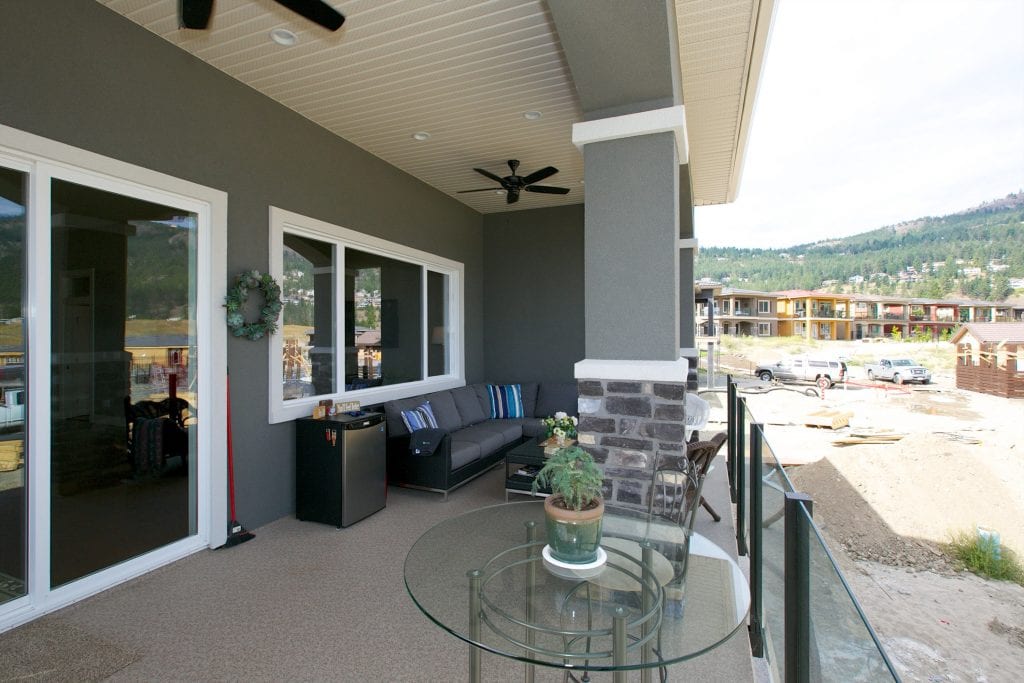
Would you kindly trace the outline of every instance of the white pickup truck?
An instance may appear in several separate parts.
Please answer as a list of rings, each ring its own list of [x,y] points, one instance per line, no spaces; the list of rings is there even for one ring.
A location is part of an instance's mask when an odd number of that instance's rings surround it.
[[[869,380],[889,380],[896,384],[901,384],[909,382],[919,382],[927,385],[931,380],[931,374],[928,369],[907,358],[881,358],[877,363],[864,365]]]

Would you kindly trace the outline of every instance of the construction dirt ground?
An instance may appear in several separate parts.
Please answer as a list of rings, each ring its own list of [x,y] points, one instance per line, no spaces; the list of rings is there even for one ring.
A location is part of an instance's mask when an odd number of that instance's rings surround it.
[[[976,534],[979,526],[999,533],[1001,545],[1024,558],[1024,402],[956,389],[951,365],[936,370],[932,384],[909,387],[867,381],[859,364],[850,364],[849,383],[826,390],[823,397],[804,393],[812,386],[790,385],[760,394],[750,371],[753,364],[778,360],[766,349],[743,353],[730,349],[719,358],[720,368],[755,389],[745,395],[750,412],[763,424],[773,451],[781,458],[796,489],[812,495],[814,515],[855,594],[902,679],[906,681],[1024,681],[1024,587],[1013,583],[983,579],[963,570],[945,548],[955,533]],[[711,430],[724,422],[724,394],[703,394],[713,404]],[[886,345],[885,354],[915,357],[913,344]],[[848,359],[864,347],[852,342],[833,350]]]

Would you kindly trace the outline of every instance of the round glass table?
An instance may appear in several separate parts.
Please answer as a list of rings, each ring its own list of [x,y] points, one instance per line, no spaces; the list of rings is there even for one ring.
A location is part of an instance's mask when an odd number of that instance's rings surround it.
[[[469,679],[479,682],[481,650],[525,662],[529,679],[534,665],[572,669],[620,672],[615,678],[623,681],[628,670],[650,671],[703,654],[725,641],[743,625],[751,602],[746,580],[737,564],[721,549],[697,533],[690,534],[674,523],[636,511],[605,505],[602,546],[607,559],[603,566],[579,570],[567,569],[543,557],[546,538],[542,501],[498,505],[474,510],[437,524],[418,539],[407,555],[404,572],[407,591],[423,613],[437,625],[469,644]]]

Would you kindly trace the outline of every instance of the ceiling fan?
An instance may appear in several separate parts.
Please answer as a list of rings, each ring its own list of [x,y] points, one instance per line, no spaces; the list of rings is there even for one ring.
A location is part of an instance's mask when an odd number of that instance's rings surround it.
[[[508,204],[516,203],[519,199],[521,191],[550,194],[566,194],[570,192],[569,188],[535,185],[533,184],[545,179],[559,172],[557,168],[550,166],[541,169],[526,176],[520,176],[515,173],[520,163],[517,159],[512,159],[507,161],[512,173],[504,178],[480,168],[474,168],[473,170],[490,179],[499,183],[502,189],[506,190],[506,200]],[[456,193],[496,191],[495,187],[460,191]]]
[[[273,0],[279,4],[331,31],[335,31],[341,27],[345,20],[344,16],[323,0]],[[206,29],[213,9],[214,0],[179,0],[179,11],[180,23],[183,28],[194,29]]]

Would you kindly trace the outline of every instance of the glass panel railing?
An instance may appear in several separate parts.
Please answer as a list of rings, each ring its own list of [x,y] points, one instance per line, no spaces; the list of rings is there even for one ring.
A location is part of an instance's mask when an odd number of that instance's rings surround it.
[[[735,438],[743,443],[743,465],[747,470],[742,489],[736,493],[748,517],[742,527],[747,530],[737,539],[743,543],[758,535],[750,558],[752,582],[759,581],[759,586],[751,586],[752,596],[760,596],[760,605],[752,605],[752,618],[759,618],[764,652],[775,680],[782,680],[785,670],[786,634],[785,502],[787,494],[796,492],[780,461],[742,397],[738,402],[740,410],[733,428],[741,431]],[[899,680],[861,609],[811,518],[807,516],[810,565],[811,680]],[[757,481],[751,481],[749,460],[755,453],[758,457]],[[758,444],[752,448],[749,436],[756,433]],[[800,514],[807,515],[803,506],[799,505]],[[755,486],[757,495],[750,496]]]
[[[749,470],[749,461],[752,456],[751,437],[756,419],[744,400],[742,404],[744,413],[743,420],[744,429],[740,437],[742,441],[745,456],[743,463],[745,469],[744,476],[745,487],[737,494],[743,498],[743,510],[747,511],[749,521],[749,516],[751,497],[751,487],[757,483],[750,481]],[[750,523],[743,524],[744,541],[749,547]]]
[[[809,557],[810,561],[810,619],[812,650],[812,679],[827,681],[869,681],[874,682],[899,679],[861,609],[813,520],[808,516],[810,535]],[[798,514],[807,515],[806,510],[800,505]]]
[[[784,669],[785,635],[784,620],[785,588],[785,493],[794,491],[768,441],[764,440],[761,447],[762,478],[759,483],[762,497],[762,520],[760,524],[762,539],[761,575],[762,579],[763,613],[762,621],[764,632],[765,656],[771,663],[774,670],[781,673]]]

